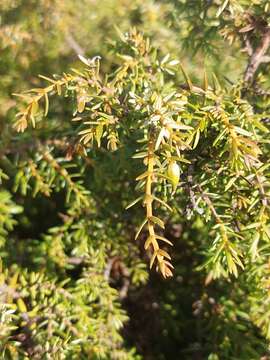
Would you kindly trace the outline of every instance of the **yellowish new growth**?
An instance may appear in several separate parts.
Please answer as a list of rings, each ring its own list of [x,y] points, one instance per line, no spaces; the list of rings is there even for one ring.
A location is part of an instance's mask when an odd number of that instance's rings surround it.
[[[164,277],[169,277],[173,275],[171,269],[173,267],[170,262],[165,258],[170,259],[169,254],[160,248],[157,240],[158,238],[164,241],[169,243],[165,238],[156,235],[155,230],[155,224],[163,225],[156,220],[160,220],[153,216],[153,206],[152,208],[154,198],[152,194],[152,185],[154,173],[155,158],[154,149],[155,144],[150,134],[150,138],[148,143],[147,166],[148,167],[145,188],[145,200],[147,224],[149,236],[145,244],[145,248],[147,249],[151,243],[152,247],[153,253],[151,260],[150,266],[152,267],[156,258],[158,263],[158,267]]]
[[[64,76],[59,80],[50,79],[44,76],[40,76],[48,81],[53,84],[43,88],[36,88],[31,90],[24,94],[15,94],[13,95],[21,97],[27,101],[27,105],[25,109],[17,114],[19,118],[14,125],[14,128],[19,132],[24,132],[28,125],[30,120],[34,128],[36,123],[35,116],[39,110],[39,102],[44,98],[45,105],[44,106],[44,115],[46,116],[48,112],[49,106],[49,94],[56,92],[60,96],[62,93],[62,86],[67,86],[70,81],[74,80],[74,76],[64,74]]]

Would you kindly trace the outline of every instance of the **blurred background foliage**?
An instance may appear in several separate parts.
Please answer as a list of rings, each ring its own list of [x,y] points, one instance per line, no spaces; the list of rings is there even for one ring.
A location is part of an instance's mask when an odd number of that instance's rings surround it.
[[[260,251],[261,257],[255,262],[247,260],[246,271],[240,273],[238,278],[221,278],[211,282],[205,270],[198,271],[198,267],[203,263],[213,225],[203,222],[200,216],[179,211],[165,217],[165,236],[175,244],[171,251],[175,275],[166,281],[153,271],[148,270],[148,255],[143,248],[143,241],[135,242],[134,238],[142,215],[142,207],[123,210],[134,198],[135,179],[141,169],[131,158],[136,149],[136,133],[128,144],[111,153],[95,148],[88,157],[81,148],[74,151],[75,140],[71,135],[76,127],[68,121],[76,107],[63,99],[50,101],[50,111],[42,127],[18,135],[13,127],[16,110],[16,98],[12,95],[34,87],[44,87],[44,79],[38,78],[38,74],[50,76],[69,72],[70,67],[82,69],[83,65],[76,55],[81,54],[86,58],[101,57],[101,75],[114,72],[121,63],[119,38],[133,27],[148,37],[162,59],[168,52],[171,58],[179,59],[191,81],[202,87],[204,82],[204,73],[217,75],[219,87],[240,86],[249,59],[248,48],[250,42],[254,48],[261,42],[261,27],[269,26],[270,8],[268,0],[164,0],[103,0],[1,0],[0,7],[0,250],[2,261],[0,277],[0,356],[4,359],[199,359],[217,360],[222,359],[268,359],[270,331],[269,262],[269,244],[265,240]],[[255,110],[266,117],[269,109],[269,96],[248,90],[246,96]],[[256,88],[266,92],[269,85],[269,65],[262,63],[256,79]],[[182,196],[171,201],[176,209],[184,209],[185,203]],[[186,80],[179,70],[174,76],[174,84],[183,84]],[[264,157],[269,160],[269,145],[265,140]],[[204,144],[200,143],[197,153],[203,152]]]

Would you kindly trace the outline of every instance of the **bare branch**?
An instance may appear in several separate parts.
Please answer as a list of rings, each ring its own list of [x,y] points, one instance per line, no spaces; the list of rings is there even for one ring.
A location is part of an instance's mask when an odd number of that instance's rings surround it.
[[[104,272],[104,277],[108,282],[109,280],[113,264],[117,258],[118,257],[113,257],[109,259],[106,265]]]
[[[246,52],[247,52],[247,54],[251,57],[253,54],[253,48],[251,44],[250,40],[247,34],[245,34],[243,38],[245,46],[245,48],[241,51]]]
[[[270,62],[270,56],[266,55],[262,57],[261,60],[262,63],[266,63]]]
[[[268,26],[264,31],[261,41],[261,42],[254,52],[253,52],[251,56],[244,75],[244,81],[247,82],[251,82],[257,69],[262,62],[265,62],[265,55],[270,45],[270,29]]]
[[[85,53],[85,51],[78,43],[70,33],[67,33],[65,37],[65,39],[67,43],[70,47],[70,48],[74,50],[77,55],[84,55]]]
[[[122,300],[126,298],[128,293],[130,282],[129,278],[125,277],[123,279],[123,284],[120,290],[119,291],[119,298]]]

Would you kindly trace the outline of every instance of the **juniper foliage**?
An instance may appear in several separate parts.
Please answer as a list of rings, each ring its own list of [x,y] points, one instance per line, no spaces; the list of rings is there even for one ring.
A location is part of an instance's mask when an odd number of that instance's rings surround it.
[[[270,7],[267,0],[191,1],[125,1],[121,3],[107,0],[101,8],[95,2],[84,0],[77,8],[73,2],[49,1],[28,3],[6,0],[0,6],[2,23],[0,29],[4,82],[0,92],[4,109],[1,113],[0,174],[0,216],[1,288],[0,347],[3,358],[20,359],[140,359],[165,359],[178,358],[237,359],[268,358],[270,333],[269,304],[269,90]],[[94,21],[89,24],[85,11],[92,7]],[[34,7],[30,19],[23,16],[30,5]],[[103,45],[109,28],[111,38]],[[26,66],[31,69],[30,79],[25,73]],[[14,65],[10,59],[15,56],[17,60]],[[23,91],[32,82],[32,89]],[[71,61],[76,63],[69,71]]]

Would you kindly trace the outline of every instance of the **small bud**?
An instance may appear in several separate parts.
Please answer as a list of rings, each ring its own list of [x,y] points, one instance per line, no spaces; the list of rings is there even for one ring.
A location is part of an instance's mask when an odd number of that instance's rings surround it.
[[[168,167],[167,171],[167,175],[173,187],[173,188],[174,193],[176,189],[179,182],[180,176],[180,168],[176,162],[171,162]]]

